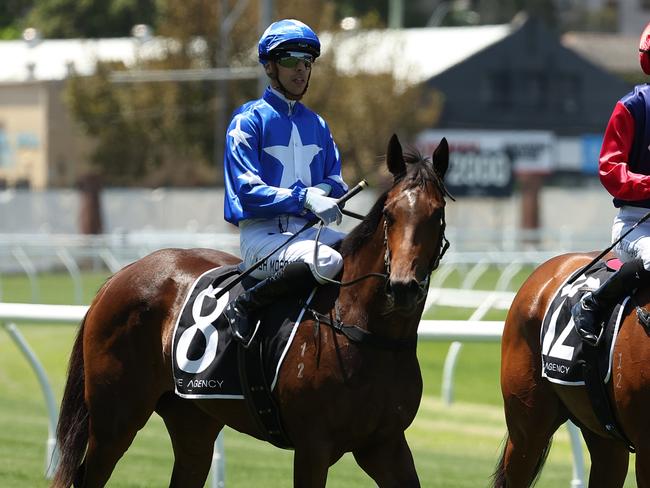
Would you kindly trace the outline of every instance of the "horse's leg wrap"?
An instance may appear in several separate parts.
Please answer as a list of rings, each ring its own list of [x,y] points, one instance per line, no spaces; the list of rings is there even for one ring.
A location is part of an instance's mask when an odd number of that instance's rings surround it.
[[[248,348],[255,332],[257,323],[256,315],[262,308],[286,297],[292,292],[300,294],[306,290],[311,290],[317,283],[308,264],[304,262],[293,262],[285,266],[273,275],[243,293],[225,308],[224,314],[229,322],[234,338]]]
[[[575,327],[584,342],[592,346],[596,346],[599,340],[601,329],[601,324],[607,311],[611,309],[617,302],[621,298],[645,283],[650,282],[650,271],[644,269],[642,259],[638,259],[627,262],[595,291],[585,294],[581,300],[573,306],[572,313]]]

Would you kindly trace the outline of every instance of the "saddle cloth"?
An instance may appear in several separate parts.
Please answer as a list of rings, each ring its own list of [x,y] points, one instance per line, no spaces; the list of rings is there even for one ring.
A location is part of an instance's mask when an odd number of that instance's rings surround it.
[[[584,360],[583,343],[574,326],[574,322],[571,316],[571,308],[588,291],[596,289],[614,273],[604,262],[600,262],[585,274],[580,276],[571,284],[567,284],[571,276],[560,286],[550,303],[544,317],[541,330],[542,360],[542,376],[555,383],[566,385],[585,385],[583,370],[580,361]],[[614,308],[606,319],[604,342],[598,351],[599,370],[603,373],[603,380],[606,384],[611,376],[612,352],[622,319],[629,297],[625,297]]]
[[[173,373],[176,394],[184,398],[222,398],[239,399],[244,398],[237,365],[237,342],[232,338],[230,328],[222,312],[227,304],[245,290],[242,284],[238,283],[217,300],[215,295],[240,275],[238,264],[210,269],[197,278],[186,297],[174,328],[172,352]],[[264,342],[264,354],[265,378],[272,378],[270,389],[274,387],[284,357],[291,343],[307,305],[298,303],[295,299],[275,304],[269,311],[262,314],[258,335]]]

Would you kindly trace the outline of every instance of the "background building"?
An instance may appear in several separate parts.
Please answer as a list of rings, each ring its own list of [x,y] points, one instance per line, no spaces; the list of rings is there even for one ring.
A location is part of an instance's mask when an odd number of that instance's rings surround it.
[[[0,74],[0,187],[12,186],[24,186],[36,189],[75,186],[87,161],[92,143],[83,133],[72,117],[69,109],[63,98],[65,79],[72,74],[86,75],[93,74],[99,61],[116,61],[132,67],[140,57],[153,56],[156,51],[155,42],[144,45],[136,38],[105,39],[99,40],[41,40],[37,37],[30,40],[0,41],[0,59],[4,60]]]

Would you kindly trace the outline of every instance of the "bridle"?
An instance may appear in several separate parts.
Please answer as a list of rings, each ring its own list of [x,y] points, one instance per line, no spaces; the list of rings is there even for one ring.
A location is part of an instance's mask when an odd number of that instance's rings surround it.
[[[308,309],[315,322],[315,335],[320,329],[320,325],[325,324],[331,327],[336,331],[346,336],[350,342],[369,345],[376,348],[394,351],[407,350],[414,350],[418,336],[400,339],[389,339],[371,332],[355,324],[347,325],[341,320],[341,311],[337,300],[334,307],[334,317],[331,312],[327,315],[318,312],[312,308]],[[446,225],[444,207],[438,210],[440,217],[440,230],[436,247],[438,251],[432,259],[425,277],[418,284],[418,290],[417,303],[421,303],[427,296],[429,285],[430,275],[438,267],[441,260],[450,245],[445,235]],[[388,222],[384,215],[383,220],[384,269],[385,273],[369,273],[348,282],[343,282],[327,278],[320,274],[314,265],[314,273],[325,281],[343,287],[352,285],[372,277],[379,277],[385,280],[387,288],[389,282],[391,270],[391,251],[388,236]],[[317,263],[319,236],[324,224],[320,224],[315,240],[314,257],[314,263]],[[388,291],[387,296],[392,296]]]
[[[435,211],[440,214],[440,224],[438,238],[436,245],[437,250],[428,266],[424,278],[418,282],[418,292],[417,303],[420,303],[426,296],[428,292],[431,273],[438,268],[441,260],[450,246],[450,242],[445,235],[446,223],[444,206]],[[384,266],[386,282],[388,285],[391,271],[391,251],[388,236],[388,222],[385,216],[383,220],[384,239],[383,237],[384,251]]]
[[[372,277],[381,278],[388,284],[390,280],[391,268],[391,251],[388,237],[389,229],[389,223],[384,215],[383,221],[384,273],[368,273],[349,281],[345,282],[328,278],[319,273],[317,268],[318,258],[319,237],[324,225],[321,221],[315,240],[314,249],[314,266],[313,270],[317,277],[323,281],[343,287],[351,286],[359,282]],[[440,224],[438,238],[436,245],[437,250],[428,266],[425,276],[418,284],[418,303],[425,297],[428,291],[430,278],[431,273],[438,268],[442,258],[450,246],[450,242],[445,235],[446,223],[444,206],[437,210],[440,215]]]

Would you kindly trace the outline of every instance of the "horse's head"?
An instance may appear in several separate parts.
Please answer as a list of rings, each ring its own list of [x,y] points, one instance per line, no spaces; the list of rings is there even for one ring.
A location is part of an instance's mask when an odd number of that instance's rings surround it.
[[[387,193],[383,209],[383,220],[379,225],[383,226],[385,253],[384,261],[388,277],[386,288],[388,298],[387,311],[413,310],[426,297],[431,273],[436,267],[449,244],[444,236],[445,224],[445,196],[449,195],[444,186],[443,179],[448,167],[449,151],[447,140],[443,138],[433,154],[431,161],[415,153],[404,157],[398,137],[393,135],[389,143],[386,159],[388,168],[394,177],[393,186]]]
[[[426,295],[429,283],[429,277],[449,245],[444,235],[445,225],[444,211],[446,195],[451,198],[442,182],[448,166],[449,152],[447,141],[443,138],[434,153],[431,161],[417,154],[408,154],[405,159],[398,138],[394,135],[389,142],[386,160],[388,168],[394,178],[391,188],[379,198],[364,220],[346,237],[341,246],[341,252],[347,261],[345,267],[347,278],[357,278],[351,282],[362,281],[371,275],[384,277],[387,285],[380,289],[366,284],[367,290],[382,302],[381,310],[374,310],[383,315],[395,311],[410,314],[416,312]],[[363,295],[354,295],[356,301]],[[377,291],[381,293],[381,297],[376,296]]]

